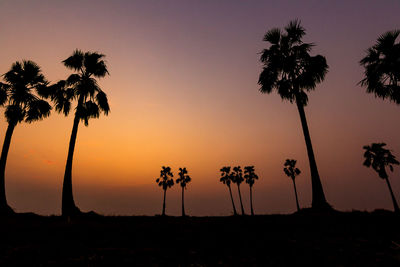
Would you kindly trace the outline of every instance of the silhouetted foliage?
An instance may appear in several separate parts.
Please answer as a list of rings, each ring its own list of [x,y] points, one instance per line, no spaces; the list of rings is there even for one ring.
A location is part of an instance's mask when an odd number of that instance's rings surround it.
[[[162,168],[160,172],[160,177],[156,179],[156,183],[163,189],[164,193],[163,202],[162,215],[165,216],[166,198],[166,190],[174,185],[174,180],[172,179],[173,175],[172,171],[171,173],[171,168],[169,167],[162,166]]]
[[[244,181],[243,174],[242,170],[240,166],[237,166],[233,168],[232,177],[232,181],[237,185],[238,189],[239,198],[240,202],[242,215],[246,215],[245,214],[242,201],[240,188],[240,184]]]
[[[297,192],[295,180],[296,176],[300,175],[301,171],[295,166],[297,161],[293,159],[286,159],[285,163],[284,164],[284,169],[283,169],[286,175],[291,178],[294,186],[294,189],[296,201],[297,210],[300,211],[300,209]]]
[[[252,188],[255,182],[258,178],[258,175],[255,174],[255,171],[254,166],[248,166],[244,167],[244,176],[245,182],[249,185],[250,193],[250,201],[251,215],[254,215],[253,202],[252,192]]]
[[[72,55],[63,61],[64,66],[74,71],[65,81],[61,81],[51,86],[54,90],[50,95],[55,104],[55,109],[66,116],[69,114],[73,100],[77,100],[72,131],[69,146],[67,160],[64,177],[62,197],[62,215],[67,216],[81,213],[75,204],[73,196],[72,185],[72,165],[76,139],[79,122],[83,121],[86,127],[90,118],[98,118],[102,111],[106,116],[110,111],[107,97],[103,90],[98,85],[96,78],[102,78],[109,74],[104,59],[105,55],[94,52],[83,52],[80,50],[75,50]]]
[[[265,35],[263,40],[270,44],[269,48],[263,50],[261,54],[260,60],[263,64],[263,69],[260,74],[258,84],[261,85],[260,92],[269,94],[274,90],[280,95],[283,100],[288,100],[292,103],[295,102],[299,112],[306,144],[310,166],[312,185],[312,207],[318,209],[331,209],[325,198],[316,163],[306,118],[304,108],[308,102],[307,92],[314,90],[317,84],[323,81],[328,70],[328,66],[325,57],[320,55],[312,56],[309,54],[315,44],[309,43],[304,43],[302,39],[306,32],[304,28],[300,25],[300,21],[295,20],[291,21],[283,30],[276,28],[269,30]]]
[[[179,177],[176,179],[176,183],[181,185],[182,191],[182,200],[181,198],[182,204],[182,216],[186,216],[185,212],[184,203],[184,191],[186,188],[187,184],[191,181],[191,177],[188,174],[188,172],[186,168],[179,168],[179,174],[178,172]]]
[[[364,156],[365,160],[363,165],[367,167],[372,167],[378,174],[380,178],[386,180],[391,196],[394,207],[395,212],[399,213],[400,211],[399,207],[392,190],[387,172],[386,171],[386,167],[389,167],[390,171],[393,172],[393,165],[398,165],[400,164],[396,159],[394,155],[392,155],[391,151],[385,148],[386,144],[384,143],[372,143],[371,146],[363,146],[364,151],[365,149]]]
[[[395,43],[400,33],[400,30],[395,30],[393,31],[389,31],[381,35],[377,40],[376,44],[371,47],[366,51],[367,55],[359,62],[364,68],[364,79],[360,81],[361,85],[366,87],[368,93],[374,93],[376,97],[379,97],[385,99],[387,98],[393,101],[397,104],[400,104],[400,42]]]
[[[43,75],[39,66],[32,61],[25,60],[21,62],[18,61],[13,64],[8,72],[3,75],[4,83],[0,83],[0,105],[5,106],[5,116],[8,123],[0,159],[0,214],[7,214],[13,212],[7,203],[5,191],[5,171],[7,158],[12,136],[14,129],[18,123],[25,122],[30,123],[50,116],[51,107],[49,103],[44,99],[48,96],[44,93],[49,90],[47,87],[48,83]]]
[[[233,208],[233,214],[236,215],[237,215],[237,210],[236,212],[235,204],[233,198],[231,189],[231,185],[233,178],[231,171],[230,172],[231,168],[227,166],[220,169],[221,173],[221,176],[220,181],[228,187],[232,204]]]

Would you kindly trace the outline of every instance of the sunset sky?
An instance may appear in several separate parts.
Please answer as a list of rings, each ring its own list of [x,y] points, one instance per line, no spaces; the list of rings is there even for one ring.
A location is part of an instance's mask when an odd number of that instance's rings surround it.
[[[395,155],[400,157],[400,106],[374,97],[358,85],[364,72],[358,62],[381,33],[400,28],[400,4],[399,0],[305,1],[235,1],[229,0],[111,1],[0,0],[0,74],[7,72],[14,61],[25,59],[33,60],[41,67],[46,78],[53,83],[72,73],[61,64],[76,48],[86,51],[97,51],[105,54],[110,75],[100,81],[100,85],[108,95],[111,109],[110,115],[91,120],[88,128],[81,124],[78,131],[73,167],[73,185],[76,204],[84,211],[93,210],[103,214],[128,215],[153,215],[162,212],[162,190],[154,183],[163,165],[171,166],[175,176],[179,167],[186,167],[193,180],[186,192],[187,213],[193,215],[230,215],[232,210],[227,187],[219,182],[219,169],[226,165],[254,165],[260,178],[254,186],[254,205],[256,213],[288,213],[296,210],[293,188],[290,179],[284,175],[283,164],[286,158],[296,158],[302,173],[297,180],[299,200],[302,207],[311,205],[311,185],[306,147],[296,106],[282,101],[276,93],[264,95],[259,92],[257,82],[260,71],[259,52],[268,45],[261,40],[266,31],[274,27],[283,27],[292,19],[299,18],[307,31],[304,41],[317,44],[312,53],[326,56],[329,69],[326,79],[310,95],[306,112],[320,175],[328,202],[335,208],[342,210],[373,210],[377,208],[393,209],[386,183],[373,171],[363,166],[363,146],[375,142],[386,142]],[[31,124],[19,124],[14,131],[6,169],[6,190],[9,203],[17,212],[35,212],[41,214],[60,214],[62,181],[73,119],[72,115],[65,117],[54,112],[48,119]],[[167,214],[180,215],[180,187],[175,185],[167,194]],[[390,177],[396,197],[400,200],[400,169],[398,166]],[[242,184],[245,209],[249,212],[248,184]],[[3,116],[0,125],[0,139],[2,144],[7,125]],[[234,187],[234,194],[238,205],[237,191]]]

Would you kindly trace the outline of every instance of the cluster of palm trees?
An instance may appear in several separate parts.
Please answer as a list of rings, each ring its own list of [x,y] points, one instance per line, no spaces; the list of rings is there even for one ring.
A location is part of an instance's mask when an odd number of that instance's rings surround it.
[[[167,189],[173,186],[174,185],[173,174],[170,167],[168,167],[162,166],[162,168],[160,172],[160,177],[156,178],[156,182],[163,190],[163,199],[162,216],[166,215],[165,211],[166,209],[166,195]],[[175,183],[180,185],[182,190],[181,193],[182,216],[182,218],[186,216],[184,204],[184,192],[187,187],[187,184],[191,181],[191,177],[188,175],[188,171],[185,167],[183,168],[179,168],[178,176],[180,176],[176,179]]]
[[[53,106],[57,112],[62,113],[66,116],[70,113],[73,102],[76,100],[75,112],[73,126],[69,146],[62,191],[62,216],[76,215],[81,213],[74,203],[72,188],[72,163],[79,122],[83,121],[87,127],[90,118],[98,118],[101,112],[107,115],[110,110],[106,94],[102,91],[97,82],[96,78],[101,78],[106,76],[108,72],[103,54],[75,50],[72,55],[63,61],[64,66],[75,72],[65,80],[61,80],[51,85],[45,78],[39,66],[30,60],[17,61],[12,65],[10,70],[2,76],[4,81],[0,83],[0,105],[5,108],[5,116],[8,123],[0,159],[0,216],[14,213],[13,209],[7,203],[5,187],[5,173],[7,157],[11,142],[13,131],[18,124],[24,122],[31,123],[49,117]]]
[[[69,216],[82,214],[74,201],[72,189],[72,165],[78,126],[81,121],[87,126],[90,118],[98,118],[102,112],[107,116],[110,110],[106,93],[99,87],[97,79],[102,78],[109,74],[103,54],[75,50],[72,55],[63,61],[63,65],[74,72],[68,77],[53,84],[48,82],[37,64],[29,60],[18,61],[13,64],[8,72],[1,76],[4,82],[0,82],[0,106],[5,108],[4,114],[8,124],[0,158],[0,215],[13,213],[13,209],[7,204],[5,185],[5,174],[7,157],[15,127],[22,122],[31,123],[48,117],[52,109],[67,116],[70,112],[74,101],[76,102],[74,118],[63,182],[62,199],[62,215]],[[260,60],[263,65],[258,81],[261,93],[270,93],[275,90],[282,98],[296,104],[299,114],[308,155],[311,176],[312,192],[312,208],[316,210],[328,210],[332,209],[325,196],[318,170],[304,108],[308,103],[308,93],[324,80],[328,67],[325,57],[321,55],[309,55],[315,44],[301,41],[306,33],[299,20],[293,20],[284,29],[274,28],[265,33],[264,39],[270,46],[262,51]],[[400,34],[399,29],[382,34],[374,45],[367,50],[367,55],[359,62],[364,68],[364,78],[358,83],[377,97],[400,103],[400,43],[396,41]],[[369,146],[364,146],[364,165],[373,168],[388,185],[395,211],[400,212],[388,178],[386,167],[393,171],[393,165],[400,165],[384,143],[373,143]],[[234,215],[238,215],[232,195],[231,182],[237,185],[242,216],[245,214],[239,185],[244,181],[250,186],[250,214],[254,215],[252,196],[252,188],[257,177],[253,166],[246,166],[243,172],[240,166],[222,168],[220,181],[228,187],[232,203]],[[157,184],[163,188],[164,196],[162,215],[165,215],[166,190],[174,185],[173,175],[170,167],[163,166],[159,176],[156,180]],[[287,159],[284,164],[284,173],[293,180],[297,209],[300,210],[295,181],[295,177],[301,173],[295,166],[297,160]],[[186,168],[179,168],[179,177],[175,182],[180,184],[182,189],[182,216],[185,216],[184,201],[184,191],[191,180]]]
[[[311,56],[310,53],[314,45],[313,43],[306,43],[301,40],[306,33],[299,20],[293,20],[284,29],[274,28],[266,33],[263,40],[269,43],[269,47],[262,51],[260,60],[263,65],[258,81],[261,93],[270,93],[275,90],[282,98],[296,104],[299,113],[307,150],[310,168],[312,187],[312,208],[318,210],[330,210],[331,207],[326,200],[319,174],[314,154],[304,108],[308,102],[307,93],[315,89],[317,84],[323,81],[328,70],[328,66],[325,57],[320,55]],[[359,63],[365,68],[364,77],[358,84],[366,87],[368,93],[374,93],[376,97],[390,100],[400,105],[400,43],[396,43],[400,30],[385,32],[378,39],[375,45],[367,50],[367,54]],[[367,167],[372,166],[378,173],[381,178],[387,181],[396,211],[400,211],[391,188],[385,168],[388,166],[393,171],[393,164],[399,164],[389,150],[384,149],[385,143],[374,143],[370,146],[365,146],[366,151],[364,155],[366,159],[364,163]],[[285,173],[294,180],[296,175],[301,173],[294,168],[295,162],[285,161]],[[297,208],[299,207],[296,199]]]
[[[220,169],[221,174],[220,181],[228,187],[233,209],[233,214],[237,216],[236,206],[232,194],[231,185],[232,183],[237,185],[238,192],[240,203],[241,211],[242,215],[245,215],[240,188],[241,183],[244,181],[249,185],[250,203],[250,207],[251,215],[254,215],[252,189],[255,182],[258,178],[258,176],[255,172],[254,166],[248,166],[244,167],[244,176],[242,170],[240,166],[233,167],[231,172],[231,166],[225,166]]]

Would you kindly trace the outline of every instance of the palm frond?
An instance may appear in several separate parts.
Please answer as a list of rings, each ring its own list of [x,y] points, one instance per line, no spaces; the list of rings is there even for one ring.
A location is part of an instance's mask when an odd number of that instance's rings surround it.
[[[71,56],[66,59],[63,61],[62,62],[64,65],[66,67],[73,70],[78,71],[82,69],[83,65],[84,57],[84,53],[80,50],[76,49]]]
[[[100,90],[96,95],[96,101],[101,111],[103,111],[105,115],[108,115],[109,111],[110,113],[110,108],[108,102],[107,95],[103,92],[105,91]]]
[[[29,123],[31,123],[35,121],[40,120],[49,116],[51,111],[51,106],[48,102],[44,100],[39,99],[29,103],[26,115],[25,121]]]

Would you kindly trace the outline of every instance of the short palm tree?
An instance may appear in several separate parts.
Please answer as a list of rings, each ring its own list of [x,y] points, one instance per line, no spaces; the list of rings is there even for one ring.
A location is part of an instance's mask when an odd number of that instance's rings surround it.
[[[231,167],[230,167],[227,166],[220,169],[221,173],[221,176],[220,181],[228,187],[231,200],[233,208],[233,213],[236,217],[237,214],[237,212],[235,206],[235,205],[232,194],[231,187],[232,180]]]
[[[162,168],[160,172],[160,177],[156,179],[156,183],[163,189],[164,193],[163,201],[162,216],[165,216],[166,200],[166,190],[174,185],[174,180],[172,179],[173,175],[172,171],[171,173],[171,168],[169,167],[162,166]]]
[[[309,54],[314,44],[310,43],[303,43],[302,38],[305,34],[305,29],[301,26],[299,21],[295,20],[290,22],[283,31],[277,28],[272,29],[267,32],[264,37],[264,41],[268,42],[270,46],[262,51],[260,60],[263,64],[263,69],[259,77],[260,93],[270,93],[274,90],[285,100],[296,103],[300,117],[301,122],[309,159],[312,185],[312,207],[316,209],[332,209],[326,200],[318,171],[304,109],[308,102],[307,92],[314,90],[317,84],[323,81],[328,70],[328,66],[325,57],[320,55],[312,56]]]
[[[396,40],[399,36],[400,30],[396,30],[392,31],[389,31],[381,35],[377,40],[376,44],[371,47],[367,50],[367,55],[359,62],[364,68],[364,79],[360,81],[361,85],[366,87],[368,93],[373,93],[378,97],[385,99],[387,98],[397,104],[400,104],[400,42],[396,42]]]
[[[0,159],[0,214],[5,214],[13,212],[7,203],[5,191],[5,172],[7,157],[13,132],[17,124],[23,122],[31,123],[35,121],[40,120],[50,115],[51,107],[49,103],[43,99],[47,96],[48,89],[46,84],[48,84],[43,75],[39,66],[35,63],[29,60],[25,60],[21,62],[18,61],[13,64],[8,72],[3,75],[5,83],[0,83],[0,105],[5,105],[5,116],[8,123]]]
[[[393,165],[399,165],[399,163],[396,159],[394,155],[393,156],[389,149],[383,148],[387,145],[384,143],[372,143],[371,146],[364,146],[363,149],[365,149],[364,156],[365,160],[363,164],[367,167],[372,167],[378,174],[380,178],[385,180],[388,186],[391,196],[395,212],[399,214],[400,210],[398,204],[394,195],[390,184],[388,175],[386,171],[386,167],[389,167],[390,171],[393,172]]]
[[[237,166],[233,168],[233,172],[232,174],[233,176],[232,181],[237,185],[238,189],[239,198],[240,202],[242,215],[246,215],[245,214],[244,210],[241,196],[240,185],[244,180],[242,170],[240,166]]]
[[[286,159],[285,163],[284,164],[284,169],[283,169],[286,175],[290,178],[291,178],[293,183],[296,201],[297,210],[300,211],[300,209],[297,192],[295,180],[296,176],[297,176],[302,172],[296,167],[296,163],[297,161],[293,159]]]
[[[178,172],[179,178],[176,179],[176,183],[181,185],[182,190],[182,215],[183,217],[187,215],[185,213],[184,202],[184,191],[186,188],[187,184],[191,181],[191,177],[188,174],[188,172],[186,168],[179,168],[179,174]]]
[[[244,167],[244,176],[245,182],[249,185],[250,191],[250,199],[251,215],[254,215],[252,195],[252,188],[254,184],[255,180],[259,179],[258,178],[258,176],[255,172],[254,166],[248,166]]]
[[[76,215],[81,213],[79,209],[75,204],[73,196],[72,185],[72,168],[73,158],[78,128],[80,121],[84,122],[85,126],[88,126],[88,122],[90,118],[98,118],[101,112],[107,115],[110,111],[107,96],[99,86],[97,82],[96,78],[102,78],[109,74],[104,59],[104,55],[94,52],[83,52],[77,49],[72,55],[63,61],[64,66],[74,71],[65,81],[61,81],[53,86],[55,89],[51,96],[55,104],[56,111],[61,112],[66,116],[70,113],[73,100],[77,100],[75,111],[72,131],[70,139],[68,153],[63,182],[62,199],[62,215],[67,216]]]

